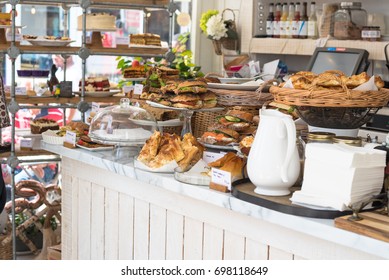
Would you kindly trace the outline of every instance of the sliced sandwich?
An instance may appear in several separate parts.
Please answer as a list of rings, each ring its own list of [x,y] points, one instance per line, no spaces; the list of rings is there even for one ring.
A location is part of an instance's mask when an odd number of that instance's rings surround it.
[[[221,116],[217,118],[218,123],[226,127],[234,130],[240,132],[244,131],[250,128],[252,120],[253,120],[253,116],[251,113],[239,110],[230,110],[223,116]]]
[[[202,102],[199,96],[195,94],[180,94],[170,98],[171,105],[174,107],[178,108],[197,109],[202,108]]]
[[[222,146],[227,145],[231,143],[237,143],[239,138],[239,133],[231,129],[225,128],[215,128],[211,130],[204,133],[201,138],[201,141],[208,144],[214,145],[218,145]]]
[[[208,91],[204,93],[199,94],[203,104],[203,108],[212,108],[216,106],[217,104],[217,97],[215,93],[211,91]]]
[[[207,92],[207,85],[205,82],[196,80],[198,81],[186,81],[178,84],[177,87],[174,92],[177,94],[188,93],[195,93],[200,94],[198,93],[203,93]]]

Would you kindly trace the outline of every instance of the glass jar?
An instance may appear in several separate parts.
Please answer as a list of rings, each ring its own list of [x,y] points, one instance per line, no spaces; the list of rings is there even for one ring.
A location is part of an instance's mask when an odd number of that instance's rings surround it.
[[[336,135],[334,133],[326,132],[309,132],[307,138],[307,143],[333,143],[333,140]]]
[[[362,8],[361,2],[341,2],[341,8],[335,12],[334,17],[334,37],[337,39],[342,39],[346,40],[351,39],[361,39],[361,33],[363,26],[367,26],[367,12]]]

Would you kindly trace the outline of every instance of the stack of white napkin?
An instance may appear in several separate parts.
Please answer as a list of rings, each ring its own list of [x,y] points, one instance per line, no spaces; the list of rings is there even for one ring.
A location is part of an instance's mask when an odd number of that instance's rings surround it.
[[[295,191],[290,200],[294,203],[317,209],[327,209],[343,211],[356,204],[367,200],[373,196],[379,194],[382,188],[384,176],[384,169],[386,165],[386,152],[384,151],[360,147],[355,147],[341,143],[335,144],[310,143],[306,145],[303,183],[301,191]]]

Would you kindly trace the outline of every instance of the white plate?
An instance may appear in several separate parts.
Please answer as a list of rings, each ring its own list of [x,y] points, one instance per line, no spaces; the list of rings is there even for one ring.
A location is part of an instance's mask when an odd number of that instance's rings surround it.
[[[195,164],[191,169],[185,172],[182,172],[181,168],[177,167],[174,171],[174,178],[178,181],[185,183],[194,185],[209,186],[210,180],[211,182],[211,177],[203,173],[207,171],[206,167],[208,166],[206,162],[202,160],[201,160]]]
[[[171,174],[174,173],[175,168],[179,167],[178,166],[175,160],[173,160],[169,163],[159,168],[151,168],[136,159],[134,159],[134,167],[141,170],[156,173],[167,173]]]
[[[173,110],[184,111],[205,111],[210,112],[223,111],[225,108],[218,107],[210,108],[195,109],[179,108],[167,106],[154,102],[147,100],[146,103],[153,107],[157,108]]]
[[[44,142],[49,144],[56,145],[63,145],[63,144],[65,137],[58,136],[56,133],[60,130],[48,130],[42,133],[42,138]]]
[[[85,96],[96,97],[106,97],[113,96],[113,95],[121,92],[121,90],[111,90],[109,91],[105,91],[95,92],[85,91]],[[76,91],[75,94],[81,95],[81,93],[80,91]]]
[[[220,145],[216,145],[205,143],[202,141],[198,139],[198,142],[202,145],[207,148],[219,150],[236,151],[238,151],[239,147],[239,145],[240,144],[236,143],[233,145],[223,145],[225,146]]]
[[[168,49],[168,43],[166,42],[161,42],[161,46],[148,45],[144,45],[132,44],[131,43],[127,46],[130,48],[141,48],[158,49]]]
[[[208,83],[208,87],[211,88],[219,89],[238,90],[253,91],[259,88],[259,85],[252,85],[236,84],[232,84],[214,83]]]
[[[112,146],[106,147],[101,147],[91,148],[80,145],[76,143],[76,146],[83,149],[94,152],[97,151],[102,151],[111,150],[115,147]]]
[[[252,81],[255,79],[253,78],[218,78],[222,84],[239,84],[247,82]]]
[[[26,39],[24,40],[35,46],[66,46],[71,43],[76,41],[72,40],[51,40],[39,38],[35,39]]]

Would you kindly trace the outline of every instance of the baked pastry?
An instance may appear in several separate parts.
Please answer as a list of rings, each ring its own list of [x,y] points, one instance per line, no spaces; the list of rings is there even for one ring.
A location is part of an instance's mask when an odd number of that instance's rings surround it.
[[[130,34],[129,36],[130,44],[135,45],[140,45],[157,46],[161,46],[161,40],[159,35],[155,34],[147,33],[143,33],[145,34]]]
[[[249,136],[245,136],[239,143],[239,147],[242,153],[248,156],[249,153],[252,145],[254,141],[254,136],[250,135]]]
[[[207,165],[210,167],[217,168],[221,170],[226,171],[231,173],[231,182],[238,180],[243,178],[245,162],[245,160],[234,153],[233,152],[229,152],[226,154],[221,158],[216,161],[212,162]],[[224,192],[229,192],[228,187],[226,186],[221,185],[211,181],[210,184],[210,188],[213,189]]]
[[[160,168],[174,161],[180,166],[183,171],[187,170],[199,160],[201,160],[204,149],[197,141],[194,136],[188,133],[184,135],[182,141],[178,135],[166,133],[162,134],[156,130],[153,135],[148,139],[142,148],[137,160],[140,161],[149,167],[155,169]]]
[[[11,13],[0,13],[0,25],[11,25]]]
[[[89,78],[85,79],[85,83],[84,85],[85,91],[92,92],[110,91],[110,83],[107,77],[87,77]],[[79,86],[80,92],[82,89],[82,80],[80,80],[79,82]]]
[[[148,139],[142,148],[137,159],[143,163],[147,165],[157,154],[158,150],[162,137],[160,132],[159,131],[155,131],[152,136]]]
[[[291,81],[295,89],[312,90],[318,90],[329,89],[338,90],[346,87],[349,89],[353,89],[369,81],[371,77],[365,72],[358,74],[350,76],[345,75],[342,71],[336,70],[329,70],[317,75],[311,72],[306,71],[302,71],[298,72],[290,77],[290,81]],[[384,83],[380,76],[375,76],[375,83],[378,89],[382,88],[384,85]]]
[[[147,164],[151,168],[159,168],[169,163],[174,160],[178,162],[183,159],[185,155],[181,147],[181,141],[179,135],[173,134],[163,133],[157,155]]]
[[[185,156],[182,160],[178,162],[179,167],[180,167],[183,172],[187,171],[190,167],[197,163],[202,157],[204,149],[192,134],[188,133],[186,133],[183,137],[182,141],[181,142],[181,146],[184,152]]]
[[[147,67],[143,65],[138,65],[140,66],[134,66],[127,68],[123,70],[123,77],[126,78],[144,78],[146,77]]]
[[[50,129],[51,130],[59,130],[59,126],[57,122],[53,120],[45,118],[41,118],[33,120],[30,121],[30,125],[31,133],[34,134],[40,134]]]

